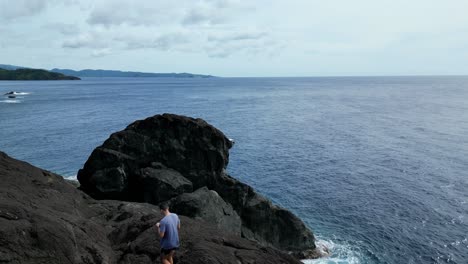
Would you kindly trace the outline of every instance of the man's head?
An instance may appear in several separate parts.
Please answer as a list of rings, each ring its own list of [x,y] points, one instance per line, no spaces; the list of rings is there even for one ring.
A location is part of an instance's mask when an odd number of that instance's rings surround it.
[[[169,211],[169,205],[166,203],[161,203],[159,206],[160,209],[163,214],[167,214]]]

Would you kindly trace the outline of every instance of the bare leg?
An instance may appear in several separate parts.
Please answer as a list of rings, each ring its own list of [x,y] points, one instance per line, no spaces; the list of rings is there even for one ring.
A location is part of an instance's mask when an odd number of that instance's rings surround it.
[[[176,251],[174,250],[170,252],[170,263],[173,264],[173,258],[175,254]]]
[[[169,259],[170,254],[164,254],[162,253],[160,257],[161,259],[161,263],[164,264],[171,264],[170,260]]]

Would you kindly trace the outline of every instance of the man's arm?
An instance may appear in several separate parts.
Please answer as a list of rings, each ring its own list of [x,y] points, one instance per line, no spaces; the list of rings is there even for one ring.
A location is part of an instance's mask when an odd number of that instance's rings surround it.
[[[163,238],[165,234],[165,230],[164,227],[162,232],[161,229],[160,224],[159,221],[156,225],[158,229],[158,233],[161,239],[162,238]]]

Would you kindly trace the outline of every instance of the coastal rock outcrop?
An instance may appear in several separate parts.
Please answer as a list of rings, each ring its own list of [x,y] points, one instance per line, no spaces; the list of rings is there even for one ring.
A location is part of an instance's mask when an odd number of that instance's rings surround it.
[[[233,145],[222,132],[200,119],[196,119],[174,115],[164,114],[137,121],[129,125],[125,130],[114,133],[99,147],[94,150],[82,169],[78,173],[78,179],[84,191],[96,198],[102,198],[146,202],[142,190],[146,182],[141,170],[147,168],[162,169],[168,168],[176,171],[191,182],[194,190],[204,186],[209,186],[214,183],[218,175],[222,174],[228,162],[229,148]]]
[[[154,226],[162,217],[157,206],[145,203],[137,203],[109,200],[95,200],[58,175],[42,170],[24,162],[16,160],[0,152],[0,225],[0,263],[23,264],[60,264],[142,264],[159,263],[159,240]],[[180,236],[181,240],[181,247],[176,256],[175,263],[182,264],[203,263],[214,264],[264,263],[269,264],[300,264],[300,262],[289,255],[272,247],[268,247],[222,230],[202,220],[180,216],[182,225]]]
[[[170,201],[171,210],[180,215],[184,215],[191,218],[202,219],[208,222],[213,223],[216,227],[240,236],[241,232],[242,223],[240,218],[236,212],[229,203],[226,203],[215,191],[210,190],[206,187],[203,187],[192,193],[185,193],[176,197]]]
[[[204,187],[217,193],[222,200],[233,208],[236,214],[228,213],[223,217],[225,223],[235,223],[240,216],[241,223],[240,232],[243,237],[253,239],[265,245],[271,245],[284,250],[299,252],[305,252],[315,249],[314,236],[300,219],[289,211],[272,204],[268,199],[255,192],[253,188],[228,175],[225,170],[229,161],[229,150],[233,143],[220,131],[203,120],[171,114],[163,114],[134,122],[125,129],[113,134],[100,146],[94,150],[83,167],[78,173],[81,189],[96,199],[113,199],[157,204],[165,200],[178,201],[185,206],[196,207],[197,215],[184,211],[182,205],[174,211],[193,217],[199,216],[203,219],[222,228],[223,224],[213,220],[217,218],[204,213],[202,206],[209,204],[200,202],[199,194],[188,195],[191,191]],[[212,208],[212,210],[222,212],[224,204],[217,202],[218,209]],[[237,224],[235,230],[229,229],[227,231],[238,233]],[[189,196],[195,200],[189,202]],[[148,188],[149,181],[153,187]]]

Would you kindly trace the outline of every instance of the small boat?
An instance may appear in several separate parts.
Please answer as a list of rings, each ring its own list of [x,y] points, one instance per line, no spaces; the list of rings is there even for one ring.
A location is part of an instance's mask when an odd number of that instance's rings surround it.
[[[14,95],[18,93],[14,91],[13,91],[11,91],[4,94],[5,95]]]

